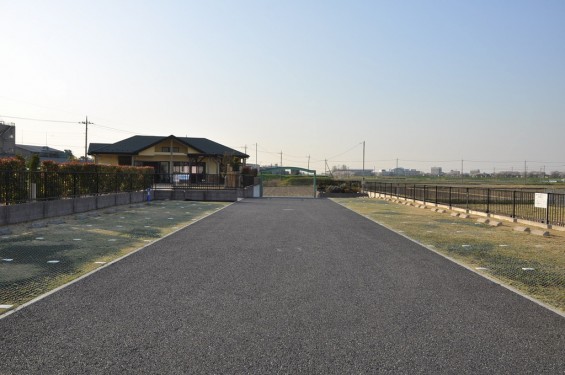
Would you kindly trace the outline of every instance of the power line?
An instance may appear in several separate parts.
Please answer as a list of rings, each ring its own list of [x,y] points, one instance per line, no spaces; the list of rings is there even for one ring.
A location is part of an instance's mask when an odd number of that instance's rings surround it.
[[[1,115],[0,113],[0,117],[4,117],[7,118],[24,120],[37,121],[44,122],[63,123],[70,123],[75,124],[79,122],[74,121],[51,120],[45,119],[40,119],[21,117],[11,116]]]

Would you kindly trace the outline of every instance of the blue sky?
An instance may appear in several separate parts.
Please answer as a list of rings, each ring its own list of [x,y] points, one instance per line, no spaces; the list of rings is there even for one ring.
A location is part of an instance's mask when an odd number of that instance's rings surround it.
[[[565,108],[565,1],[304,1],[0,1],[0,14],[2,19],[0,75],[0,120],[17,123],[17,143],[45,145],[84,154],[84,129],[82,125],[24,120],[13,117],[79,122],[87,115],[95,124],[89,128],[89,142],[114,142],[134,134],[169,135],[206,137],[243,151],[245,144],[254,163],[256,143],[260,164],[279,163],[282,150],[284,165],[306,166],[310,155],[310,167],[323,171],[326,158],[329,166],[345,164],[352,168],[362,168],[362,141],[366,142],[365,168],[389,169],[397,165],[429,171],[429,166],[443,166],[444,170],[459,169],[463,158],[465,169],[498,170],[523,169],[525,160],[529,170],[564,170]]]

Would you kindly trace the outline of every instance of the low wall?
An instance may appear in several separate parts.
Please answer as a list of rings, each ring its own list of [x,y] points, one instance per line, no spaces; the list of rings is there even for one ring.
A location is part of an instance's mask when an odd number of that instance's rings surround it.
[[[153,193],[153,199],[158,200],[183,200],[206,201],[210,201],[233,202],[237,201],[238,195],[238,190],[234,189],[229,190],[155,190]]]
[[[146,200],[146,194],[143,192],[125,193],[111,194],[98,196],[35,202],[4,206],[0,206],[0,226],[15,224],[37,220],[85,212],[98,209],[114,206],[133,203],[139,203]]]

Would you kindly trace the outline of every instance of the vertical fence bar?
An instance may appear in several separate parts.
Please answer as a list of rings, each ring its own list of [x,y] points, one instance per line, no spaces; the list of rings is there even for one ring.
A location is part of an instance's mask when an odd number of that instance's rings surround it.
[[[552,194],[553,193],[548,193],[547,195],[546,210],[546,214],[545,223],[548,227],[550,225],[549,220],[549,216],[550,204],[551,200],[550,197]]]
[[[486,207],[486,213],[488,214],[490,211],[490,188],[487,188],[487,192]]]
[[[469,212],[469,188],[466,188],[466,212]]]
[[[516,218],[516,190],[513,190],[512,193],[512,216],[510,217],[515,218]]]

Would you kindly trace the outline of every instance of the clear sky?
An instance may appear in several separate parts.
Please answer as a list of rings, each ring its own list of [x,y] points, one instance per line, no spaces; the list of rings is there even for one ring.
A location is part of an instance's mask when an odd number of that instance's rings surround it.
[[[386,169],[398,166],[429,171],[430,166],[459,170],[464,159],[464,171],[523,170],[525,160],[528,170],[565,170],[565,0],[431,0],[425,1],[245,0],[217,1],[67,0],[0,0],[0,120],[16,123],[17,142],[72,150],[77,157],[84,154],[84,126],[76,123],[88,119],[96,124],[89,127],[89,142],[114,142],[135,134],[205,137],[247,153],[261,164],[279,163],[282,151],[283,164],[306,167],[310,156],[310,167],[323,172],[325,163],[361,169],[363,158],[362,141],[366,142],[365,169]],[[69,123],[24,120],[13,117],[65,121]]]

